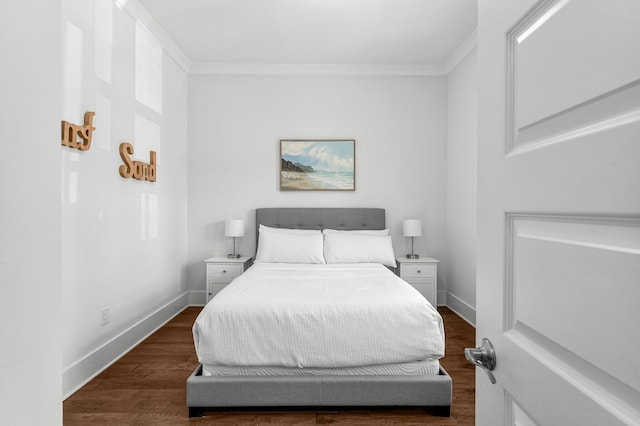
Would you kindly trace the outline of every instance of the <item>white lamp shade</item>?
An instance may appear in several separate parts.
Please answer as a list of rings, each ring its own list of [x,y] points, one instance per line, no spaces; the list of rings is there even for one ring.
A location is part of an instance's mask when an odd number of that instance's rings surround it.
[[[225,236],[230,237],[242,237],[244,234],[244,225],[242,220],[226,220],[225,225]]]
[[[403,221],[403,236],[408,237],[417,237],[422,236],[422,227],[421,220],[417,219],[409,219]]]

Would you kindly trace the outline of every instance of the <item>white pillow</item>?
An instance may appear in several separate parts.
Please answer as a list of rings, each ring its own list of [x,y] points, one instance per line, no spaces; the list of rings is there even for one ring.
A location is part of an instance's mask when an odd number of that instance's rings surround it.
[[[319,230],[297,229],[289,228],[282,228],[270,227],[260,224],[259,227],[259,232],[271,232],[286,233],[309,234],[316,234],[322,232]]]
[[[336,232],[334,233],[327,233],[324,237],[324,256],[326,263],[380,263],[392,267],[396,267],[395,256],[393,250],[391,236],[370,235],[344,232]]]
[[[376,230],[343,230],[329,229],[325,229],[322,231],[324,235],[331,233],[342,233],[340,232],[348,233],[370,235],[385,236],[390,235],[390,229]]]
[[[274,232],[269,230],[259,229],[258,247],[255,262],[258,263],[325,263],[323,255],[323,238],[322,233],[318,230],[311,232],[300,233],[294,232]]]

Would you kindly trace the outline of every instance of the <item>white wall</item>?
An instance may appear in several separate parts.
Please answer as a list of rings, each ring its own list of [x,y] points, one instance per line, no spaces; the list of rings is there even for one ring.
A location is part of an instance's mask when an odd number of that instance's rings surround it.
[[[474,325],[475,323],[476,286],[475,279],[476,266],[477,158],[477,56],[475,51],[470,54],[449,74],[447,84],[447,159],[446,163],[447,177],[446,191],[447,195],[446,210],[446,247],[448,289],[447,304]]]
[[[82,124],[84,111],[95,111],[93,143],[89,151],[83,152],[65,147],[56,147],[62,159],[62,355],[64,395],[68,395],[139,340],[186,305],[187,201],[187,79],[186,72],[180,68],[127,12],[119,8],[110,0],[63,0],[63,97],[61,119]],[[122,163],[119,152],[120,142],[133,143],[136,159],[148,162],[150,149],[157,151],[157,183],[122,178],[117,170]],[[109,307],[110,323],[101,326],[101,309]],[[136,38],[146,48],[136,52]],[[158,61],[146,64],[139,62],[141,58]],[[145,73],[136,82],[136,71]],[[56,126],[54,140],[61,133]]]
[[[60,100],[60,2],[46,0],[26,0],[0,3],[0,53],[2,60],[0,71],[0,137],[2,149],[0,166],[0,290],[0,425],[62,425],[60,337],[60,216],[59,110]]]
[[[253,255],[255,248],[254,215],[258,207],[381,207],[387,209],[387,225],[392,231],[396,253],[403,255],[410,246],[401,235],[401,221],[406,218],[423,219],[424,237],[416,239],[416,252],[440,258],[444,256],[446,137],[446,78],[440,77],[291,76],[250,76],[190,75],[189,80],[189,289],[199,293],[193,302],[204,302],[204,259],[213,255],[223,255],[231,251],[230,242],[224,236],[224,219],[235,218],[245,219],[246,235],[239,242],[239,252]],[[352,138],[356,140],[356,192],[279,192],[279,140],[288,138],[314,139],[323,138]]]

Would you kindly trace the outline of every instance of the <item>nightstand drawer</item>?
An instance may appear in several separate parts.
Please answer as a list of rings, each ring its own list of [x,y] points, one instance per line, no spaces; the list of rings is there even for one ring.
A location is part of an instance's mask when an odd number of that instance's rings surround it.
[[[206,304],[220,291],[237,277],[241,275],[251,265],[252,257],[227,258],[220,256],[205,259],[206,267],[206,279],[205,286]]]
[[[244,267],[242,264],[207,264],[207,277],[217,279],[226,279],[230,280],[241,275],[243,273]]]
[[[436,275],[436,265],[430,264],[402,264],[401,269],[401,276],[404,278],[434,278]]]

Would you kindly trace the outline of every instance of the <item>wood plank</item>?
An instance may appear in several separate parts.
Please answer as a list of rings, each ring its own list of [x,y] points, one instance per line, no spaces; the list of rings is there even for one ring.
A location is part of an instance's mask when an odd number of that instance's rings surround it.
[[[176,425],[200,423],[222,425],[247,425],[268,424],[291,425],[336,424],[361,425],[415,425],[419,424],[440,425],[475,425],[475,369],[464,359],[464,347],[475,347],[475,329],[446,307],[438,308],[445,322],[446,340],[446,356],[441,362],[453,380],[453,402],[450,418],[437,417],[423,408],[387,408],[328,410],[316,410],[228,411],[222,412],[208,411],[203,418],[189,419],[186,404],[186,380],[197,364],[191,329],[201,307],[188,307],[163,327],[103,372],[64,402],[64,425],[109,424],[127,425],[132,424]]]

